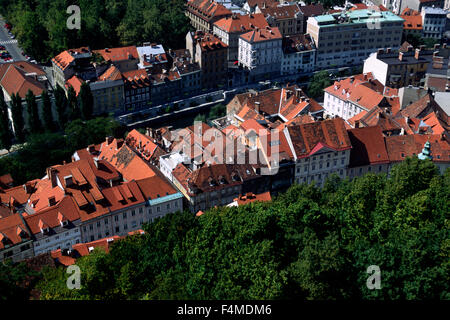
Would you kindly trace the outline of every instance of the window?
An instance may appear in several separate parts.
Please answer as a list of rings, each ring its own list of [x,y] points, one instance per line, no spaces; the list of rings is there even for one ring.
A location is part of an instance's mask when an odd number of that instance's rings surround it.
[[[124,225],[124,230],[127,230],[128,228],[127,224]]]
[[[118,215],[117,214],[114,218],[114,219],[117,223],[118,219]]]
[[[148,210],[149,215],[150,214],[152,213],[152,209],[150,207]]]
[[[132,210],[131,215],[134,216],[135,216],[135,210]]]
[[[157,207],[157,212],[160,212],[160,206]]]
[[[170,203],[167,204],[167,209],[170,209]],[[222,194],[226,191],[224,190],[226,189],[222,190]]]
[[[100,227],[100,221],[97,222],[97,227]]]
[[[93,228],[93,224],[91,224],[90,226],[89,224],[89,228],[92,232]]]
[[[142,214],[143,212],[143,208],[139,208],[139,213]]]
[[[108,219],[105,219],[104,224],[107,225],[108,225]]]
[[[94,241],[94,236],[92,234],[90,237],[90,241]]]
[[[101,239],[102,237],[101,233],[98,234],[98,239]]]
[[[123,215],[123,219],[126,219],[127,217],[127,212],[124,212]]]
[[[120,227],[118,226],[115,227],[115,232],[118,233],[120,232]]]

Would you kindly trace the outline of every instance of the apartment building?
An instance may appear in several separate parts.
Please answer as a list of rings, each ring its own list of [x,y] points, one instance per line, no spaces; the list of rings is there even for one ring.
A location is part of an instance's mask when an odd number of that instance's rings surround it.
[[[194,33],[188,32],[186,39],[186,46],[194,60],[193,61],[199,64],[199,66],[202,72],[202,88],[208,88],[206,89],[215,88],[225,85],[227,82],[227,70],[228,65],[227,61],[228,53],[228,46],[217,37],[210,33],[206,33],[199,31]]]
[[[443,8],[445,3],[445,0],[397,0],[395,1],[398,3],[399,11],[397,12],[401,12],[407,8],[409,8],[417,11],[421,11],[423,7],[428,7]]]
[[[447,23],[448,19],[447,16],[450,12],[441,8],[437,7],[431,7],[425,6],[427,7],[422,7],[421,11],[423,28],[423,37],[426,38],[441,39],[447,28]]]
[[[360,64],[373,52],[380,48],[384,48],[389,47],[393,49],[398,49],[401,44],[401,39],[403,28],[403,19],[388,11],[377,11],[373,9],[366,9],[362,10],[355,10],[338,13],[322,15],[309,18],[307,24],[307,32],[314,39],[317,49],[316,67],[320,69],[331,67],[354,65]]]
[[[429,64],[432,60],[434,52],[433,50],[426,49],[422,46],[414,50],[413,46],[409,46],[405,52],[387,49],[380,49],[376,52],[370,55],[364,63],[363,73],[372,73],[376,79],[386,86],[397,88],[408,86],[408,85],[417,86],[423,85],[425,74]]]
[[[124,109],[127,111],[133,111],[141,109],[148,108],[151,101],[151,82],[146,70],[144,69],[140,69],[136,70],[133,70],[122,73],[122,77],[124,82]]]
[[[34,239],[33,244],[35,256],[58,249],[70,249],[74,245],[82,241],[80,229],[81,221],[77,206],[71,196],[63,198],[60,202],[55,205],[51,202],[56,199],[49,198],[49,207],[35,213],[29,215],[24,218],[31,231]],[[41,199],[44,201],[48,199]]]
[[[181,77],[182,87],[182,94],[185,96],[190,96],[200,94],[202,89],[202,71],[198,62],[195,62],[190,53],[189,49],[181,49],[177,50],[170,50],[169,54],[173,61],[173,67],[177,69]]]
[[[191,24],[196,31],[199,30],[205,32],[211,32],[213,29],[213,24],[217,21],[222,18],[231,16],[233,13],[221,4],[211,0],[189,0],[186,5],[185,15],[190,19]]]
[[[6,259],[11,259],[14,263],[34,256],[32,235],[21,214],[22,213],[12,213],[8,206],[0,205],[0,263]]]
[[[356,75],[336,82],[332,85],[324,89],[324,102],[323,106],[329,116],[337,116],[346,120],[351,118],[363,112],[367,112],[377,106],[391,109],[393,104],[398,102],[398,98],[394,101],[390,98],[398,93],[390,88],[384,86],[376,79],[372,73],[363,73],[365,74]]]
[[[234,62],[238,60],[239,38],[242,34],[246,33],[256,28],[263,29],[269,26],[263,14],[261,13],[251,13],[246,15],[234,14],[230,17],[223,18],[215,22],[213,26],[213,34],[220,38],[224,43],[228,45],[228,61]]]
[[[406,40],[408,35],[415,35],[421,37],[423,36],[423,21],[422,16],[420,12],[409,8],[405,8],[400,16],[404,21],[403,35]]]
[[[247,70],[249,81],[255,81],[275,77],[280,74],[282,54],[282,37],[278,28],[267,27],[264,29],[256,29],[240,36],[239,41],[239,49],[238,58],[239,64]]]
[[[256,11],[256,13],[262,13],[271,27],[277,27],[280,31],[283,36],[295,35],[304,33],[304,17],[302,12],[297,4],[281,4],[275,7],[259,8]]]
[[[283,130],[293,155],[295,163],[295,183],[310,183],[314,181],[318,186],[322,186],[328,176],[334,173],[342,178],[346,178],[346,173],[350,158],[351,143],[343,120],[339,118],[331,120],[327,120],[306,124],[287,126]]]
[[[312,72],[315,70],[316,48],[314,41],[308,34],[303,35],[291,36],[283,37],[283,54],[281,62],[281,75],[303,74]]]
[[[248,192],[260,193],[268,190],[257,191],[266,185],[260,182],[264,178],[257,174],[254,168],[248,164],[214,164],[200,168],[195,170],[191,170],[183,164],[178,164],[172,173],[175,186],[182,192],[188,202],[190,211],[195,212],[229,204],[237,197]]]

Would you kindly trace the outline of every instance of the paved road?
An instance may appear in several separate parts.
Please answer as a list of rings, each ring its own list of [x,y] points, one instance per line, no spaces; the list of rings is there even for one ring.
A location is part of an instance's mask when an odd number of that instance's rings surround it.
[[[6,49],[11,55],[14,61],[24,61],[27,59],[21,54],[22,50],[18,45],[16,39],[11,39],[8,34],[8,30],[4,27],[5,22],[4,18],[0,15],[0,44],[6,47]],[[0,63],[3,63],[3,59],[2,61]]]

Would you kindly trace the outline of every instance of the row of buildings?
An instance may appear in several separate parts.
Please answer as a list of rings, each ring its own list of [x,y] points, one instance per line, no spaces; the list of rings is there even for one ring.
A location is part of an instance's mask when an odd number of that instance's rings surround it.
[[[148,129],[145,135],[133,129],[123,140],[107,136],[102,143],[75,151],[70,162],[49,167],[42,178],[15,187],[10,176],[0,177],[0,260],[9,258],[18,261],[52,251],[60,258],[76,246],[125,236],[132,231],[140,230],[143,224],[161,216],[186,209],[199,215],[203,211],[216,206],[231,206],[269,197],[285,190],[294,183],[315,183],[321,187],[330,175],[335,174],[342,178],[353,178],[369,172],[388,173],[392,166],[410,156],[416,155],[423,159],[431,159],[442,173],[450,165],[449,122],[448,113],[427,90],[418,91],[408,87],[397,89],[382,85],[370,72],[338,81],[325,90],[326,98],[323,106],[310,98],[296,85],[238,94],[227,104],[227,115],[208,124],[198,123],[177,131],[169,128]],[[346,109],[346,113],[337,113],[336,105]],[[354,115],[348,111],[360,108]]]

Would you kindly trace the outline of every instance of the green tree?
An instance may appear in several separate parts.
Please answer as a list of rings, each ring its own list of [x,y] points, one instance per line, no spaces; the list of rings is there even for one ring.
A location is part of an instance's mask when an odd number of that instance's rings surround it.
[[[333,83],[332,82],[327,71],[325,70],[314,74],[308,86],[307,91],[309,97],[316,98],[321,97],[323,94],[323,89],[331,85]]]
[[[12,145],[12,135],[10,122],[8,114],[8,107],[4,99],[3,91],[1,89],[0,92],[0,147],[9,151]]]
[[[35,97],[34,93],[30,90],[28,90],[28,91],[25,98],[27,106],[28,120],[28,126],[31,133],[39,133],[42,127],[41,124],[41,120],[39,119],[38,108]]]
[[[16,94],[13,93],[11,97],[11,110],[15,135],[19,143],[25,142],[24,123],[22,101],[22,99],[17,92]]]
[[[55,104],[58,118],[58,122],[61,129],[64,129],[66,125],[67,119],[67,101],[66,96],[64,91],[61,87],[57,86],[55,92],[54,91],[55,100]]]
[[[37,273],[29,269],[25,263],[14,264],[9,259],[4,261],[0,262],[0,301],[17,300],[28,300],[29,298],[30,292],[34,284],[34,281],[30,281],[32,276],[33,277],[37,276]]]
[[[80,89],[79,98],[84,121],[85,120],[89,120],[93,117],[92,116],[94,105],[94,101],[92,93],[89,84],[83,82]]]
[[[69,120],[71,121],[82,118],[81,117],[81,116],[76,93],[73,87],[69,86],[67,93],[67,99],[69,110]]]
[[[46,90],[41,94],[42,100],[42,104],[43,108],[42,109],[42,115],[44,122],[46,130],[51,132],[54,131],[55,127],[52,111],[52,103],[50,99],[50,97],[47,91]]]

